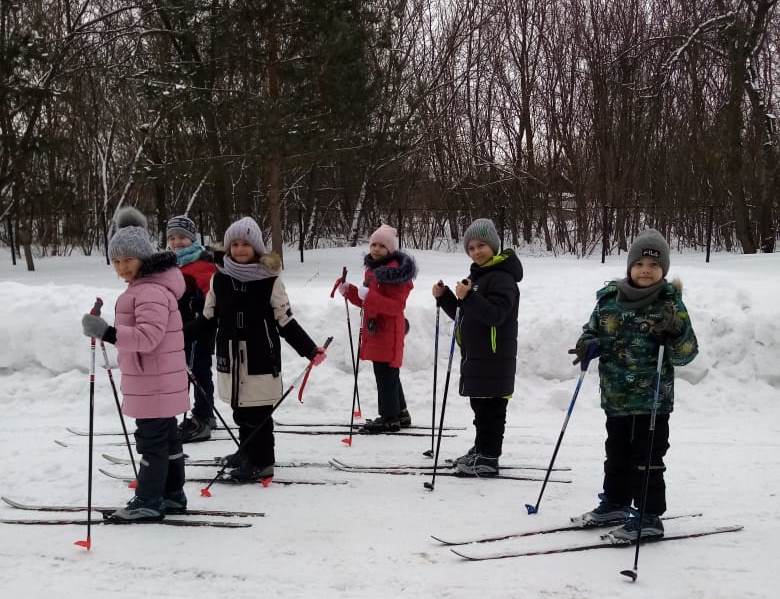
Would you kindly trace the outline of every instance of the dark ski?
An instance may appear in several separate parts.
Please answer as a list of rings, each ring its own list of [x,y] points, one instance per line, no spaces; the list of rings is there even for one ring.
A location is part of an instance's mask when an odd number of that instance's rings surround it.
[[[348,481],[307,480],[303,479],[299,480],[295,480],[272,477],[270,482],[279,485],[313,485],[317,486],[330,485],[343,485],[348,484]],[[99,472],[110,478],[128,483],[133,481],[134,478],[110,472],[103,469],[98,469]],[[221,477],[216,479],[216,483],[236,484],[258,484],[262,481],[242,482],[236,481],[226,477]],[[210,483],[213,478],[196,478],[188,477],[185,482],[198,483]]]
[[[331,427],[350,428],[350,422],[336,422],[314,423],[307,422],[303,423],[286,423],[274,421],[275,426],[308,428]],[[421,430],[430,431],[431,427],[429,426],[413,425],[408,427],[404,427],[404,430]],[[466,430],[466,427],[444,427],[444,431],[461,431]],[[360,425],[356,423],[355,425],[358,429]]]
[[[83,505],[72,506],[60,505],[51,505],[29,504],[18,502],[6,497],[0,497],[1,500],[11,507],[16,509],[29,511],[62,512],[79,512],[87,510],[87,506]],[[220,510],[200,509],[188,509],[183,513],[171,514],[177,516],[207,516],[230,517],[264,517],[266,513],[260,512]],[[112,513],[117,510],[119,506],[114,507],[100,506],[93,506],[92,509],[97,512],[106,513]]]
[[[185,457],[185,465],[193,467],[222,467],[224,458],[218,457],[202,459],[194,459]],[[275,468],[303,468],[307,467],[316,468],[330,468],[329,462],[296,462],[275,462]],[[109,462],[115,465],[131,465],[129,458],[119,457],[103,453],[102,457]]]
[[[343,472],[372,474],[432,476],[433,471],[400,470],[396,469],[371,468],[367,469],[346,467],[337,460],[333,459],[331,462],[332,467]],[[543,478],[531,476],[510,475],[500,474],[496,476],[488,477],[473,477],[460,475],[459,473],[450,471],[451,472],[437,472],[437,476],[442,476],[466,479],[493,480],[538,481],[543,481]],[[571,480],[565,479],[551,479],[547,482],[564,483],[571,483]]]
[[[623,543],[619,544],[603,540],[598,542],[564,546],[556,548],[531,551],[519,551],[471,552],[466,549],[449,549],[456,555],[470,561],[480,561],[518,557],[564,553],[599,549],[635,547],[635,543]],[[732,525],[711,528],[693,532],[670,533],[658,538],[643,539],[642,544],[649,543],[657,543],[676,540],[690,539],[739,531],[743,529],[743,525]]]
[[[373,470],[377,469],[386,470],[433,470],[434,466],[430,464],[405,464],[397,465],[391,464],[387,465],[379,464],[349,464],[337,459],[331,460],[336,462],[345,468],[365,470]],[[501,464],[501,470],[537,470],[546,471],[548,467],[540,465],[526,465],[522,464],[510,465]],[[571,471],[571,467],[555,467],[552,471],[561,472],[566,472]],[[438,469],[451,469],[455,466],[451,463],[439,464]],[[129,459],[126,464],[130,464]]]
[[[503,533],[491,536],[467,537],[459,539],[445,538],[439,536],[431,535],[433,539],[444,545],[453,546],[472,544],[487,543],[515,538],[528,537],[562,532],[573,531],[596,530],[602,528],[606,528],[618,526],[615,522],[599,526],[597,525],[585,526],[581,524],[573,524],[556,527],[545,528],[507,533]],[[681,514],[661,517],[664,520],[670,520],[701,517],[702,513],[697,513]]]
[[[192,527],[239,528],[247,528],[253,525],[250,523],[226,522],[206,520],[193,520],[187,519],[179,520],[167,519],[151,521],[139,521],[133,522],[114,519],[104,517],[103,519],[96,519],[91,521],[91,525],[143,525],[156,524],[169,526]],[[87,525],[88,519],[0,519],[0,524],[27,525]]]

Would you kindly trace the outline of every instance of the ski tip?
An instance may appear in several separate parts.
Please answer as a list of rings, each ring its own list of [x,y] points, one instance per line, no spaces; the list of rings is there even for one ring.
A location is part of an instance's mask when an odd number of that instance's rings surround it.
[[[92,539],[88,538],[84,540],[74,541],[74,545],[82,547],[89,551],[91,548],[91,540]]]
[[[212,495],[208,487],[203,487],[200,492],[201,496],[206,497],[212,497]]]
[[[138,481],[134,479],[128,483],[128,488],[132,489],[136,489],[138,486]]]
[[[347,446],[351,447],[352,443],[352,439],[350,438],[343,438],[341,441],[341,443]]]
[[[529,504],[525,504],[526,510],[527,508],[527,513],[530,515],[538,513],[538,508],[535,506]]]
[[[620,574],[627,577],[631,579],[631,582],[635,582],[637,578],[638,574],[635,570],[621,570]]]
[[[357,418],[362,418],[362,412],[359,410],[357,410],[353,412],[354,417]]]
[[[270,486],[272,482],[273,478],[271,475],[270,477],[262,478],[260,481],[263,487],[266,488]]]

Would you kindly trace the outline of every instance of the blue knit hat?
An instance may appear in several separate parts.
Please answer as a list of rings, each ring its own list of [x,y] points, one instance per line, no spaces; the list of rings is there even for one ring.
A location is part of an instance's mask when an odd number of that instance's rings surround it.
[[[108,250],[110,260],[121,257],[134,257],[142,260],[151,256],[156,253],[156,249],[149,236],[146,219],[142,213],[133,207],[126,207],[119,210],[115,217],[114,233],[109,241]]]

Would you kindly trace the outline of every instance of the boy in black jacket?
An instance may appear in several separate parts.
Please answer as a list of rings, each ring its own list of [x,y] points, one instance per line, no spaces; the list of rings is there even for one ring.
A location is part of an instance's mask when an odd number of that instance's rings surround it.
[[[434,285],[432,292],[438,303],[452,319],[458,316],[456,337],[461,348],[460,395],[470,397],[476,431],[474,446],[463,456],[455,460],[457,471],[462,476],[496,476],[499,472],[498,459],[501,455],[508,400],[513,392],[516,367],[519,292],[517,285],[523,274],[522,265],[513,250],[509,249],[499,253],[500,240],[494,224],[490,219],[477,219],[465,231],[463,241],[465,250],[473,261],[468,279],[457,283],[454,293],[440,282]]]

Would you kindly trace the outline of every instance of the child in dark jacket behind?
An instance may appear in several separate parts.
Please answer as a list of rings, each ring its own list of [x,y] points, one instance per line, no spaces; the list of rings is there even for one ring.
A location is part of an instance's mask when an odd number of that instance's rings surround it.
[[[609,283],[596,293],[597,303],[574,349],[569,352],[577,355],[574,364],[599,357],[601,405],[605,411],[607,433],[603,488],[597,508],[575,519],[586,526],[623,525],[607,534],[620,543],[635,541],[641,526],[643,538],[664,536],[661,517],[666,508],[663,458],[669,447],[669,418],[673,408],[674,390],[674,366],[682,366],[693,360],[698,352],[698,345],[687,310],[682,300],[682,286],[677,280],[670,284],[665,278],[669,268],[669,246],[661,234],[652,228],[638,235],[628,252],[627,277]],[[643,493],[649,447],[649,431],[656,390],[657,362],[660,345],[665,345],[652,446],[646,499]],[[637,516],[644,499],[645,507],[641,525]]]
[[[166,235],[169,248],[176,253],[177,263],[184,276],[186,287],[185,293],[179,301],[179,307],[184,322],[185,350],[188,364],[197,383],[194,389],[194,402],[190,418],[185,417],[179,427],[183,443],[206,441],[210,439],[212,429],[217,425],[214,416],[212,364],[215,330],[212,325],[198,328],[189,325],[202,316],[206,296],[210,290],[211,278],[217,269],[208,251],[196,241],[197,230],[194,222],[185,215],[172,217],[168,222]]]
[[[412,425],[400,378],[400,369],[403,360],[404,340],[407,330],[404,312],[407,298],[413,287],[412,280],[416,277],[417,269],[414,260],[408,255],[398,250],[398,239],[396,229],[387,225],[381,225],[370,237],[369,254],[364,258],[365,271],[363,284],[359,288],[344,281],[339,287],[339,292],[351,303],[362,308],[362,320],[360,330],[359,359],[372,361],[377,387],[379,417],[366,422],[362,430],[369,433],[394,432]]]
[[[516,368],[519,292],[517,284],[523,277],[522,264],[512,249],[499,253],[500,240],[494,224],[488,219],[477,219],[468,227],[463,238],[464,249],[472,260],[469,277],[457,283],[454,293],[440,282],[433,286],[432,292],[438,303],[451,318],[459,317],[456,331],[461,353],[460,380],[459,391],[461,396],[469,396],[476,430],[474,445],[467,453],[454,461],[459,474],[466,476],[496,476],[499,472],[499,460],[502,450],[508,400],[513,394]]]

